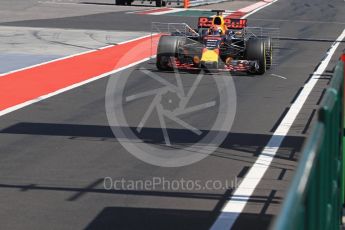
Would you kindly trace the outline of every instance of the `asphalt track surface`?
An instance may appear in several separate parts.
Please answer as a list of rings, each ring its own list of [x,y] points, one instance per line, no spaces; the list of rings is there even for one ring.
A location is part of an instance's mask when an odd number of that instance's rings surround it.
[[[222,207],[233,191],[229,189],[198,191],[170,190],[117,190],[107,191],[103,189],[103,177],[111,177],[115,179],[142,180],[163,177],[168,180],[180,179],[201,180],[231,180],[237,177],[242,179],[267,142],[294,99],[334,41],[344,29],[345,17],[341,12],[345,11],[343,2],[334,0],[325,2],[320,0],[280,1],[250,16],[250,23],[258,26],[279,27],[281,31],[279,65],[262,76],[233,76],[237,94],[237,106],[236,117],[231,131],[221,146],[212,154],[203,160],[188,166],[176,168],[166,168],[149,165],[130,155],[119,143],[112,133],[107,121],[104,103],[107,78],[96,81],[0,117],[0,177],[1,229],[82,229],[208,229],[216,219]],[[235,224],[233,229],[267,229],[278,212],[298,160],[301,149],[315,118],[315,111],[332,74],[333,67],[345,44],[341,44],[324,74],[323,74],[289,132],[270,167]],[[195,18],[160,16],[144,16],[121,13],[106,13],[66,18],[9,22],[1,25],[109,30],[131,30],[150,31],[150,21],[195,23]],[[151,70],[165,79],[170,79],[173,73],[156,73],[153,62],[149,61],[133,68],[136,78],[131,88],[152,89],[152,84],[140,70],[141,67]],[[145,104],[135,103],[128,107],[128,116],[132,117],[145,111]],[[200,88],[202,95],[213,95],[212,87],[208,87],[212,79],[206,79],[205,85]],[[188,82],[196,78],[196,74],[182,73],[182,77]],[[161,138],[153,136],[151,142],[157,145],[162,143]],[[191,115],[188,119],[194,119],[201,124],[208,122],[206,118],[197,119]],[[188,140],[187,134],[182,131],[178,135],[183,137],[179,141]],[[154,125],[147,130],[152,134],[156,132]]]

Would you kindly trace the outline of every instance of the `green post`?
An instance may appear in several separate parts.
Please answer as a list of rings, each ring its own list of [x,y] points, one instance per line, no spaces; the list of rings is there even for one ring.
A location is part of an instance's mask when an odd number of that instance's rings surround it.
[[[345,138],[344,133],[345,127],[344,120],[345,113],[344,98],[344,72],[345,54],[342,57],[343,62],[339,62],[336,67],[329,88],[327,89],[318,112],[318,119],[303,149],[300,160],[280,213],[271,228],[275,230],[282,230],[299,229],[308,230],[339,229],[341,225],[342,215],[342,208],[344,207],[345,197]]]
[[[342,146],[342,155],[343,153],[342,159],[342,163],[341,165],[343,173],[342,172],[341,181],[341,203],[343,207],[345,203],[345,161],[345,138],[344,134],[345,126],[345,105],[344,107],[345,99],[345,82],[344,84],[345,78],[345,54],[344,52],[342,56],[341,54],[341,61],[342,63],[340,69],[340,74],[342,74],[343,78],[343,83],[342,88],[343,92],[342,99],[343,100],[342,109],[343,117],[342,115],[343,121],[342,119],[343,125],[342,133],[343,135],[343,142],[341,148]]]

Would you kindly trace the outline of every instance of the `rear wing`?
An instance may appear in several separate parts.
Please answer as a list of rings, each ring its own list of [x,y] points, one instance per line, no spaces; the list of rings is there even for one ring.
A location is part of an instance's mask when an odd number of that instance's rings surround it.
[[[224,18],[224,23],[227,27],[229,29],[242,29],[246,27],[247,27],[247,19],[228,18]],[[198,24],[198,28],[209,28],[212,26],[212,22],[213,18],[203,17],[199,17]]]

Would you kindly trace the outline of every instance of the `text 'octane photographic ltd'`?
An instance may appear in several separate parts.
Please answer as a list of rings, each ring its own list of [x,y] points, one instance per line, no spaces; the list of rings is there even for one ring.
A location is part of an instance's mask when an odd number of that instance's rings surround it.
[[[179,191],[215,191],[219,190],[236,189],[239,185],[242,180],[236,177],[231,180],[225,180],[211,179],[207,180],[179,178],[180,179],[170,179],[163,177],[151,177],[153,178],[139,180],[120,178],[105,177],[103,181],[103,187],[105,190],[126,191],[126,190],[133,191],[152,191],[156,190]]]

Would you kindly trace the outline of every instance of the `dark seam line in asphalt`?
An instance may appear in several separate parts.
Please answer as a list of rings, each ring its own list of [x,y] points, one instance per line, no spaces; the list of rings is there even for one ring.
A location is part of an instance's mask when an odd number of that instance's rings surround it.
[[[248,172],[250,168],[249,166],[244,166],[240,172],[237,176],[239,178],[244,178],[245,176]]]
[[[303,89],[304,87],[303,86],[299,88],[299,89],[291,101],[290,104],[293,104],[296,100]]]
[[[272,204],[280,204],[283,199],[282,197],[274,197],[270,199],[270,200],[269,199],[269,196],[258,196],[258,198],[255,198],[255,196],[251,196],[247,201],[249,202],[247,203],[252,203],[267,204],[265,203]],[[243,201],[243,198],[241,197],[239,198],[234,198],[231,200],[238,201]],[[244,197],[247,198],[247,197],[248,196]]]
[[[333,74],[335,70],[336,66],[335,64],[331,70],[326,70],[325,73]],[[340,58],[339,59],[340,61]]]
[[[11,35],[0,35],[0,38],[11,38],[21,36],[25,36],[25,34],[13,34]],[[23,44],[25,43],[21,43],[19,44]]]
[[[87,190],[93,189],[103,182],[103,179],[99,179],[97,180],[89,185],[89,186],[86,187],[86,191]],[[69,201],[73,201],[77,200],[77,199],[87,193],[85,191],[81,191],[76,194],[67,199]]]
[[[313,71],[313,72],[317,72],[316,71],[319,67],[321,64],[321,62],[319,62],[315,67]],[[310,75],[313,76],[313,74]]]
[[[297,159],[294,159],[296,152],[295,148],[294,150],[293,148],[289,157],[289,160],[293,161],[297,161]]]
[[[267,200],[264,204],[264,206],[261,211],[260,213],[260,217],[262,215],[266,215],[265,214],[270,204],[274,203],[273,200],[277,191],[276,190],[272,190],[267,198]]]
[[[26,186],[21,188],[21,191],[25,192],[28,191],[33,188],[37,186],[34,184],[30,184]]]
[[[308,78],[305,80],[304,84],[305,84],[310,80],[313,75],[314,74],[309,74]],[[314,72],[315,72],[315,71],[314,70]]]
[[[333,46],[332,44],[331,48],[328,49],[325,55],[322,59],[315,67],[313,71],[313,73],[317,72],[316,71],[324,60],[328,54],[330,50]],[[310,74],[306,81],[304,82],[305,84],[309,81],[312,76],[315,76],[313,75],[315,74]],[[323,74],[320,75],[323,76]],[[325,72],[327,72],[326,70]],[[329,66],[329,63],[328,64]]]
[[[286,107],[283,112],[273,126],[270,131],[270,132],[274,132],[277,128],[281,122],[284,118],[288,111],[289,111],[290,107]]]
[[[284,177],[287,171],[288,170],[284,168],[280,170],[282,171],[281,172],[278,177],[277,180],[283,180]]]
[[[217,217],[221,211],[223,207],[228,200],[229,197],[231,197],[234,191],[234,189],[230,188],[225,191],[227,192],[225,192],[217,203],[212,211],[212,212],[214,215],[214,217]]]
[[[309,128],[314,116],[316,112],[316,109],[313,109],[311,114],[310,115],[304,128],[302,132],[302,134],[306,134],[306,133]]]
[[[325,94],[326,90],[326,88],[324,88],[316,104],[316,105],[320,105],[321,102]]]
[[[114,45],[115,43],[114,44],[100,41],[95,38],[94,35],[94,34],[86,32],[87,33],[83,33],[90,37],[90,39],[91,39],[99,43],[102,43],[108,45]],[[109,36],[106,36],[106,40],[109,40],[108,37]]]
[[[75,45],[62,42],[54,41],[47,41],[54,44],[58,44],[68,46],[74,47],[87,49],[92,50],[96,50],[93,48],[83,46]]]
[[[91,50],[100,50],[103,48],[92,48],[84,46],[76,45],[71,44],[57,41],[52,41],[44,39],[43,38],[39,36],[37,31],[36,31],[32,33],[34,37],[38,39],[39,40],[52,44],[58,44],[66,46],[68,46],[80,48]],[[104,43],[108,45],[114,45],[112,44]]]
[[[60,187],[44,186],[38,186],[35,184],[23,185],[0,184],[0,188],[16,189],[20,189],[26,191],[31,191],[29,190],[36,191],[34,190],[42,191],[40,190],[47,191],[58,191],[71,192],[94,193],[100,194],[117,195],[124,195],[147,196],[170,197],[186,198],[199,199],[216,200],[220,200],[224,196],[223,194],[209,193],[202,193],[180,192],[170,192],[154,191],[144,190],[140,191],[136,190],[110,190],[95,188],[88,189],[86,188]],[[255,196],[257,200],[263,199],[259,196]]]
[[[330,80],[333,75],[331,74],[310,74],[306,82],[305,82],[306,84],[308,80],[309,81],[311,77],[315,76],[319,76],[318,79],[321,80]]]
[[[258,157],[264,149],[266,147],[262,146],[259,146],[253,155],[254,157]]]

